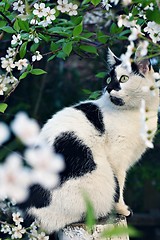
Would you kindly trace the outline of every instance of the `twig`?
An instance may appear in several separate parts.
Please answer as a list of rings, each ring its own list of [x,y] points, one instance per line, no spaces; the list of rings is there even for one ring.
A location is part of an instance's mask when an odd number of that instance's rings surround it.
[[[11,25],[12,27],[12,21],[1,11],[0,10],[0,15],[1,15],[6,19],[10,26]]]

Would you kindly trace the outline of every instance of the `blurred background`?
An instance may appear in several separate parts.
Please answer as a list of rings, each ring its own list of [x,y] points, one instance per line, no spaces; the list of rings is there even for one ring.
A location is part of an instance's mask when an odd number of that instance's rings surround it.
[[[110,33],[110,42],[107,41],[106,45],[101,49],[99,51],[99,56],[92,56],[92,54],[85,54],[82,56],[73,52],[69,58],[64,61],[62,58],[57,58],[47,63],[47,58],[44,57],[40,62],[35,63],[35,68],[41,68],[48,72],[46,74],[39,76],[28,75],[27,78],[23,79],[13,93],[8,97],[7,101],[8,107],[5,114],[0,114],[0,120],[9,123],[14,117],[17,112],[23,111],[27,112],[29,116],[36,119],[41,126],[56,112],[64,107],[72,105],[89,97],[91,93],[102,90],[104,86],[103,78],[97,78],[96,74],[102,71],[107,73],[107,68],[106,57],[107,47],[110,47],[114,53],[118,56],[125,52],[128,41],[124,39],[122,45],[120,39],[113,38],[116,36]],[[141,230],[143,235],[138,239],[149,240],[160,240],[160,135],[157,134],[154,142],[155,148],[146,152],[142,158],[129,172],[126,182],[125,197],[126,202],[132,209],[134,213],[133,217],[128,219],[128,223]],[[16,139],[13,141],[8,142],[7,146],[1,150],[0,161],[3,161],[5,157],[12,151],[19,149],[20,152],[23,148],[20,142]],[[3,56],[8,43],[5,39],[0,46],[0,57]],[[89,27],[92,31],[99,26],[94,23],[90,23],[86,22],[86,27]],[[102,30],[107,33],[109,32],[109,25],[103,25],[103,29],[99,27]],[[46,46],[41,47],[40,52],[45,52]],[[158,58],[156,61],[155,69],[158,70]],[[112,37],[115,41],[111,41]]]

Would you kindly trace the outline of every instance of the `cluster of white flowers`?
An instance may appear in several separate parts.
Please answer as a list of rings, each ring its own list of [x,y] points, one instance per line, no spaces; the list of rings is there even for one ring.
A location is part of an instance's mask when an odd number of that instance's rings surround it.
[[[128,16],[124,15],[120,15],[118,18],[118,22],[117,23],[119,27],[126,26],[124,27],[130,28],[131,32],[131,33],[128,38],[130,40],[128,41],[133,41],[137,40],[138,36],[141,35],[142,35],[142,33],[140,25],[136,24],[136,20],[133,20],[132,17],[132,13],[128,13],[130,14]]]
[[[16,84],[17,84],[18,80],[18,79],[14,77],[12,73],[13,69],[17,67],[18,71],[19,70],[25,69],[28,65],[28,60],[26,59],[21,59],[17,61],[15,61],[15,57],[16,53],[14,49],[15,48],[8,48],[6,57],[1,57],[1,67],[5,69],[6,70],[6,74],[4,74],[0,75],[0,95],[4,95],[6,91]]]
[[[53,152],[52,148],[48,146],[45,142],[39,142],[39,125],[34,119],[30,119],[24,112],[17,114],[17,115],[11,124],[11,128],[13,132],[25,145],[31,147],[26,150],[23,158],[22,155],[15,153],[9,155],[4,163],[0,165],[0,198],[3,199],[6,197],[8,197],[16,202],[20,202],[26,199],[28,195],[28,188],[31,184],[38,183],[44,187],[50,189],[56,186],[59,180],[58,173],[64,169],[64,163],[61,157]],[[2,134],[0,141],[1,146],[6,140],[8,140],[10,132],[6,125],[0,122],[0,130]],[[24,159],[25,159],[26,163],[31,167],[24,167],[23,165]],[[34,148],[32,144],[36,142],[38,147]]]
[[[20,12],[22,15],[25,11],[25,5],[22,0],[17,0],[19,1],[15,1],[13,4],[13,10],[16,11]]]
[[[153,42],[156,43],[160,41],[160,24],[158,24],[152,21],[153,22],[149,21],[147,24],[147,27],[144,28],[144,31],[148,33]]]
[[[54,9],[49,8],[51,7],[47,7],[46,8],[45,3],[39,3],[41,4],[35,3],[34,6],[33,14],[38,18],[43,20],[41,21],[40,22],[35,19],[33,19],[31,23],[33,24],[33,21],[35,25],[36,24],[40,25],[44,27],[46,27],[51,24],[52,24],[52,20],[53,22],[56,18],[55,16],[56,10]]]
[[[1,62],[1,68],[5,70],[6,71],[5,74],[0,75],[0,95],[5,95],[6,92],[8,91],[8,92],[18,83],[18,79],[17,78],[13,76],[13,70],[16,69],[23,72],[27,67],[29,63],[29,62],[26,58],[20,59],[17,61],[16,62],[16,57],[18,52],[19,46],[21,46],[23,42],[20,34],[18,34],[12,36],[11,45],[13,47],[9,47],[7,48],[5,57],[2,57],[0,58]],[[32,56],[32,60],[33,62],[41,60],[43,56],[41,55],[39,51],[36,51],[34,55]],[[37,43],[39,42],[39,39],[34,37],[36,35],[31,35],[30,39],[32,38],[33,41]]]
[[[5,234],[9,235],[11,238],[12,239],[23,239],[26,235],[28,238],[26,239],[33,240],[49,240],[49,236],[46,235],[45,232],[41,231],[39,223],[35,221],[30,225],[29,229],[25,229],[21,224],[24,220],[21,215],[20,212],[13,212],[12,215],[12,220],[14,223],[15,224],[5,223],[1,224],[1,226],[0,231]]]
[[[78,9],[78,5],[77,4],[69,3],[68,0],[58,0],[57,3],[58,3],[57,10],[58,10],[63,13],[67,13],[71,16],[74,16],[78,14],[77,9]]]

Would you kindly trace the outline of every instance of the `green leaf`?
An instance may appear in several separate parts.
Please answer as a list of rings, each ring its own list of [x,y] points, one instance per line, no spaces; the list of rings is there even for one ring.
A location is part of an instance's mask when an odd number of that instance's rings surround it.
[[[56,57],[56,55],[52,55],[49,59],[48,57],[48,61],[47,59],[48,62],[52,60]]]
[[[102,1],[100,0],[91,0],[92,4],[96,6]]]
[[[88,4],[91,0],[83,0],[82,5]]]
[[[16,33],[16,32],[12,27],[8,26],[5,26],[1,28],[2,30],[8,33]]]
[[[18,22],[20,29],[26,31],[24,32],[29,32],[30,31],[29,26],[29,25],[28,21],[22,21],[19,17]]]
[[[74,37],[79,36],[82,32],[83,28],[82,21],[80,24],[75,27],[73,31],[73,35]]]
[[[59,51],[57,55],[58,58],[62,58],[64,61],[66,57],[66,55],[63,51]]]
[[[91,53],[97,54],[97,48],[93,46],[85,45],[81,45],[80,48],[81,50]]]
[[[91,94],[89,97],[89,99],[94,100],[95,100],[99,97],[101,96],[102,92],[100,91],[96,91],[92,93]]]
[[[38,48],[39,47],[39,43],[33,43],[31,47],[30,46],[30,51],[34,53]]]
[[[99,72],[100,73],[96,74],[96,77],[99,78],[104,78],[106,76],[106,72]]]
[[[72,42],[66,42],[68,43],[64,43],[62,49],[64,53],[68,56],[69,56],[72,50]]]
[[[30,71],[31,74],[36,75],[41,75],[47,73],[47,72],[41,69],[34,69]]]
[[[85,220],[86,224],[87,228],[88,228],[89,232],[91,232],[95,223],[95,214],[92,202],[91,201],[86,193],[83,193],[84,198],[86,206],[87,211],[86,214],[86,222]]]
[[[20,54],[20,58],[23,58],[25,56],[27,49],[27,43],[29,42],[25,42],[21,45],[19,53]]]
[[[139,231],[138,231],[132,227],[119,226],[115,226],[115,227],[105,230],[102,233],[102,237],[109,238],[111,238],[115,236],[121,236],[128,235],[132,237],[139,237],[141,235]]]
[[[76,25],[80,24],[82,21],[83,17],[82,16],[76,17],[77,16],[72,16],[71,19],[72,22]]]
[[[7,22],[6,21],[2,21],[1,19],[0,24],[0,28],[4,27],[5,25],[6,27]]]
[[[16,21],[14,23],[13,27],[18,33],[20,29],[19,25],[18,20],[18,19],[16,19]]]
[[[19,78],[19,80],[21,80],[25,78],[29,73],[30,72],[24,72]]]
[[[54,52],[55,51],[60,47],[60,44],[59,44],[52,42],[51,41],[50,50]]]
[[[3,113],[4,113],[8,105],[5,103],[0,103],[0,112]]]
[[[106,43],[109,38],[109,36],[104,34],[104,33],[100,31],[100,32],[97,33],[97,37],[98,41],[104,44]]]
[[[146,13],[146,15],[149,21],[150,20],[156,22],[158,24],[160,24],[160,11],[157,9],[153,10],[155,11],[148,10]]]
[[[39,37],[46,42],[48,42],[50,40],[50,36],[44,35],[40,33],[39,32]]]
[[[110,33],[113,34],[117,34],[121,33],[124,28],[125,27],[120,27],[120,28],[114,23],[113,22],[110,28]]]

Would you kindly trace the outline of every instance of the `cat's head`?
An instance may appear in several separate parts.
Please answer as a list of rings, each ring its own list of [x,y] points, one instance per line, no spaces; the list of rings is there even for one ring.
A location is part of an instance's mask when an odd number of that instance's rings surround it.
[[[110,99],[113,104],[119,106],[123,108],[139,108],[142,99],[144,99],[146,102],[148,106],[154,104],[155,97],[156,98],[158,98],[158,90],[155,90],[155,96],[153,96],[150,92],[145,90],[155,86],[154,71],[149,60],[143,60],[139,61],[135,59],[136,60],[131,63],[131,71],[128,70],[127,66],[118,58],[112,53],[110,49],[109,48],[108,55],[108,61],[110,69],[109,73],[106,79],[106,83],[107,85],[106,90],[109,94]]]

